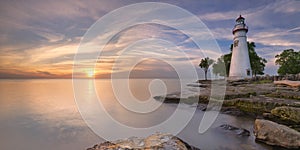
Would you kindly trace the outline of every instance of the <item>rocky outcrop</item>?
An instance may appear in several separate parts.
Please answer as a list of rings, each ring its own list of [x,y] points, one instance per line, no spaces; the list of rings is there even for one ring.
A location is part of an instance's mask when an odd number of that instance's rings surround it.
[[[224,97],[224,101],[222,103],[222,107],[221,112],[224,113],[237,116],[241,116],[260,117],[264,114],[267,114],[267,117],[273,117],[274,121],[279,122],[275,120],[277,117],[271,114],[271,110],[277,107],[283,106],[296,107],[300,108],[300,92],[291,87],[287,86],[276,86],[272,83],[266,82],[268,83],[259,84],[255,82],[248,84],[244,84],[244,79],[239,81],[228,81]],[[182,98],[180,92],[171,93],[164,96],[159,96],[153,97],[157,100],[166,103],[182,103],[194,105],[201,104],[201,107],[197,107],[204,111],[210,111],[213,109],[209,108],[203,107],[203,105],[207,105],[210,101],[212,102],[214,98],[211,99],[211,88],[210,86],[207,88],[201,88],[201,93],[195,92],[190,95]],[[205,84],[209,84],[214,81],[198,81],[197,83],[205,85]],[[196,91],[197,87],[188,87]],[[213,93],[216,94],[212,97],[215,97],[217,93]],[[288,122],[287,125],[291,125]],[[235,84],[234,86],[231,84]],[[219,101],[215,103],[219,103]]]
[[[271,110],[271,114],[275,116],[282,121],[287,122],[289,124],[293,124],[297,125],[298,124],[299,126],[300,122],[300,108],[292,107],[283,106],[281,107],[277,107]]]
[[[131,150],[198,150],[200,149],[191,146],[179,138],[175,136],[168,134],[157,133],[152,135],[145,138],[132,137],[127,139],[114,141],[115,142],[109,142],[109,141],[101,143],[96,145],[91,148],[86,149],[88,150],[102,150],[106,149],[113,150],[118,150],[122,149]]]
[[[255,121],[254,130],[254,134],[256,138],[256,140],[261,141],[265,143],[270,145],[281,146],[281,147],[297,149],[300,148],[300,134],[299,132],[284,125],[281,125],[271,121],[260,119],[256,119]]]
[[[236,135],[243,136],[250,136],[250,132],[247,130],[243,128],[239,128],[228,124],[224,124],[220,126],[221,129],[235,133]]]

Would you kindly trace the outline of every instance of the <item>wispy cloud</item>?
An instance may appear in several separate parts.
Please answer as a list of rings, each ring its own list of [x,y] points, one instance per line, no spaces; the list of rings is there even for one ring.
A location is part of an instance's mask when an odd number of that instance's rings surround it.
[[[84,34],[95,21],[109,12],[122,6],[135,3],[135,1],[98,1],[94,0],[88,1],[78,1],[68,0],[64,1],[48,0],[42,2],[38,1],[31,0],[27,1],[0,1],[0,71],[1,77],[13,76],[18,77],[28,77],[32,76],[49,77],[69,76],[72,72],[73,58],[77,50],[80,41]],[[182,3],[181,1],[166,1],[169,3],[177,5],[186,9],[197,15],[209,28],[213,36],[219,43],[223,52],[228,52],[233,36],[231,32],[234,24],[235,19],[240,13],[244,16],[249,27],[248,40],[256,43],[258,54],[268,59],[267,73],[274,74],[276,69],[274,62],[274,56],[286,48],[300,49],[299,39],[300,35],[299,19],[300,15],[300,1],[272,1],[238,2],[229,0],[224,2],[214,1],[191,1]],[[209,56],[213,58],[219,57],[220,53],[215,49],[209,49],[204,45],[198,47],[193,43],[193,39],[173,28],[150,24],[139,25],[122,31],[112,38],[105,46],[102,57],[99,56],[97,65],[99,74],[110,74],[112,66],[124,48],[132,44],[136,41],[152,38],[153,39],[157,38],[169,41],[175,45],[174,47],[168,47],[159,51],[160,47],[151,46],[135,47],[136,51],[134,55],[147,56],[157,56],[181,65],[185,64],[187,59],[179,54],[174,52],[177,48],[182,49],[196,68],[202,57]],[[88,65],[97,60],[85,60],[92,56],[98,55],[99,47],[92,47],[96,43],[105,39],[118,30],[113,24],[106,29],[108,32],[104,35],[99,36],[89,43],[91,47],[80,53],[82,61],[83,59]],[[173,25],[180,25],[190,27],[188,32],[193,33],[199,37],[208,38],[207,33],[193,27],[193,18],[179,18],[171,20],[167,20]],[[147,61],[135,69],[142,71],[142,66],[147,70],[155,70],[159,71],[163,74],[170,69],[167,65],[158,65],[157,61]],[[121,59],[125,64],[120,65],[117,72],[121,72],[126,70],[126,63],[130,62],[129,56]],[[114,20],[114,25],[121,25],[125,23],[120,20]],[[145,9],[143,12],[132,12],[147,16]],[[137,18],[131,18],[128,14],[128,18],[123,18],[123,21],[127,19],[139,19]],[[152,11],[160,8],[154,8],[148,11]]]

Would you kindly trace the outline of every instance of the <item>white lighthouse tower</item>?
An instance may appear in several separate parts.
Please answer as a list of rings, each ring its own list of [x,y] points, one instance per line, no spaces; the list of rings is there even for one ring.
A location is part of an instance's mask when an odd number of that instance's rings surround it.
[[[240,79],[250,78],[252,76],[252,72],[251,70],[249,54],[248,49],[246,33],[248,32],[248,28],[245,23],[245,17],[244,19],[241,15],[236,19],[236,23],[234,27],[232,32],[234,36],[233,41],[233,47],[231,61],[229,73],[229,79],[233,80]]]

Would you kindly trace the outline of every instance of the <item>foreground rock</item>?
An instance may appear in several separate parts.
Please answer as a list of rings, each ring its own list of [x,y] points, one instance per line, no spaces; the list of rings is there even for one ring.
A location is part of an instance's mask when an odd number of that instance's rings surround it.
[[[91,148],[86,149],[89,150],[101,150],[105,149],[114,150],[119,150],[123,149],[130,150],[137,150],[135,149],[142,150],[200,150],[197,148],[193,147],[189,145],[185,142],[177,137],[169,134],[165,134],[157,133],[145,138],[132,137],[127,139],[115,141],[113,142],[107,142],[109,141],[94,146]]]
[[[224,124],[219,127],[225,130],[234,132],[236,135],[243,136],[250,136],[250,132],[247,130],[243,128],[239,128],[228,124]]]
[[[299,149],[300,147],[300,134],[299,132],[284,125],[281,125],[271,121],[260,119],[256,119],[255,122],[254,129],[254,133],[256,137],[256,140],[261,141],[265,143],[270,145],[274,145],[283,147],[288,148]]]

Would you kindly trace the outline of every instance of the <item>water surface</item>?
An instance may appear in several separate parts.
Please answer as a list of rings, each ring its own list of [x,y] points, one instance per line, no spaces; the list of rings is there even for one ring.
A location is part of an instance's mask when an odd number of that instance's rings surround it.
[[[74,100],[72,84],[72,80],[64,79],[56,79],[36,80],[0,80],[0,150],[10,150],[17,149],[30,150],[41,149],[48,150],[85,149],[104,140],[95,134],[88,127],[81,117]],[[203,134],[198,134],[198,128],[204,112],[197,110],[190,123],[182,130],[178,136],[189,143],[202,149],[272,149],[262,144],[258,144],[254,141],[253,132],[253,124],[254,120],[250,118],[229,116],[229,115],[220,114],[215,122],[209,130]],[[115,99],[109,80],[96,80],[95,83],[96,90],[102,102],[105,106],[108,112],[118,121],[129,126],[140,127],[150,127],[165,120],[173,113],[176,108],[176,104],[164,104],[151,114],[146,115],[133,113],[123,108]],[[148,86],[150,79],[132,79],[130,82],[130,88],[134,96],[142,101],[151,98]],[[225,123],[250,130],[252,136],[248,137],[241,137],[218,129],[218,126]],[[168,92],[171,93],[181,89],[177,80],[167,79],[165,81],[168,88]],[[186,87],[185,92],[193,91],[192,87]],[[186,106],[186,110],[193,106]]]

